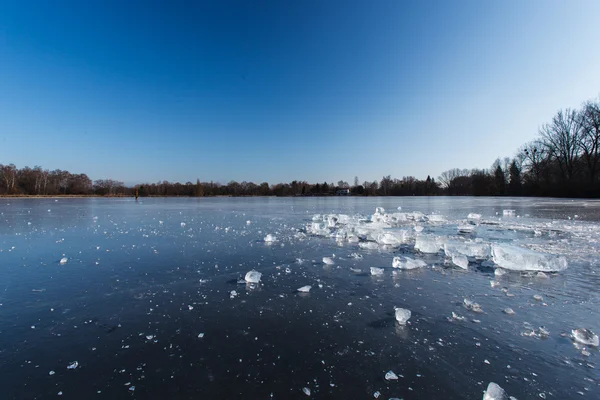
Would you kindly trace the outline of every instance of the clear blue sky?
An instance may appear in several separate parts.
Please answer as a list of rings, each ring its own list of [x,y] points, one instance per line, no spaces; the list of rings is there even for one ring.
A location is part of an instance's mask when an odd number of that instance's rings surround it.
[[[488,168],[496,157],[511,156],[560,108],[575,107],[600,93],[600,1],[507,0],[489,1],[319,1],[161,1],[31,1],[0,1],[0,162],[87,173],[92,179],[113,178],[127,183],[196,180],[275,182],[305,179],[310,181],[367,180],[412,175],[423,179],[451,168]]]

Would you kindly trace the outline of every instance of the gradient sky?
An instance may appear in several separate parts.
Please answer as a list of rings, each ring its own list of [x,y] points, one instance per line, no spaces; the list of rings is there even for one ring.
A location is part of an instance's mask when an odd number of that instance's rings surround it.
[[[600,95],[600,0],[407,1],[390,0],[226,1],[211,2],[181,1],[10,1],[0,1],[0,162],[87,173],[92,179],[111,178],[131,183],[160,181],[230,180],[274,183],[293,180],[324,181],[381,179],[382,175],[433,177],[450,168],[488,168],[497,157],[512,156],[520,145],[536,137],[537,129],[560,108],[573,107]]]

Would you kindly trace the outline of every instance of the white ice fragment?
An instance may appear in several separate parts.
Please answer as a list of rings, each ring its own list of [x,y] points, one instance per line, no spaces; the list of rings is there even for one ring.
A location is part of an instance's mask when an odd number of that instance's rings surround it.
[[[370,267],[370,271],[371,275],[374,275],[379,276],[384,274],[384,269],[382,268],[374,267]]]
[[[506,314],[509,315],[514,315],[515,313],[515,311],[511,308],[506,308],[502,311]]]
[[[373,393],[373,397],[376,399],[380,397],[381,395],[382,394],[378,391],[377,391]]]
[[[60,259],[59,263],[62,265],[66,264],[68,262],[68,258],[66,257],[64,257]]]
[[[438,223],[443,223],[447,222],[447,218],[442,215],[436,214],[432,214],[428,216],[428,218],[429,222]]]
[[[239,294],[235,291],[237,290],[232,290],[230,293],[230,298],[232,299],[234,298]]]
[[[247,283],[259,283],[260,280],[262,275],[261,273],[255,270],[248,271],[244,278]]]
[[[398,376],[392,371],[390,369],[385,375],[385,379],[388,380],[398,380]]]
[[[312,287],[310,285],[306,285],[306,286],[301,287],[296,290],[299,292],[304,293],[308,293],[311,289]]]
[[[277,241],[277,237],[275,235],[271,234],[267,234],[264,239],[264,242],[267,243],[272,243]]]
[[[507,272],[507,271],[501,268],[496,268],[494,272],[494,275],[497,276],[502,276],[508,273]]]
[[[333,259],[330,257],[323,257],[322,262],[327,265],[333,265],[334,263]]]
[[[536,295],[533,295],[533,299],[537,301],[542,301],[543,299],[544,298],[540,295],[538,294],[534,294]]]
[[[373,250],[378,248],[379,246],[377,242],[371,241],[363,241],[358,243],[358,246],[363,249],[369,250]]]
[[[492,247],[492,255],[494,263],[505,269],[520,271],[534,271],[551,272],[562,271],[568,267],[567,261],[565,257],[542,253],[514,246],[493,244]]]
[[[516,216],[516,211],[512,209],[506,209],[508,210],[503,210],[503,216],[506,217],[512,217]]]
[[[508,396],[504,390],[497,384],[493,382],[490,382],[483,396],[483,400],[508,400]]]
[[[582,344],[590,346],[598,347],[600,344],[599,336],[592,331],[588,329],[584,328],[579,328],[572,330],[572,335],[575,341]]]
[[[472,233],[476,230],[476,226],[475,225],[467,224],[460,224],[462,225],[458,225],[457,229],[459,233],[468,234]]]
[[[396,237],[396,236],[391,233],[385,232],[386,233],[381,233],[377,235],[377,240],[376,240],[379,244],[391,246],[397,246],[399,245],[403,242]]]
[[[548,278],[548,275],[545,273],[541,271],[540,271],[538,272],[537,272],[536,276],[537,278],[546,279]]]
[[[458,254],[453,254],[452,257],[452,263],[457,266],[463,269],[468,269],[469,262],[466,256]]]
[[[51,370],[50,372],[49,370],[49,375],[51,376],[55,374],[55,371]]]
[[[423,253],[437,253],[441,248],[440,241],[439,243],[438,238],[431,236],[417,236],[414,248],[419,251]]]
[[[302,390],[305,395],[309,396],[311,395],[311,391],[310,388],[306,387],[305,386]]]
[[[482,214],[473,213],[469,213],[467,217],[467,219],[474,220],[480,220],[482,216],[480,215]]]
[[[252,222],[249,220],[247,220],[246,223],[248,225],[250,225]]]
[[[414,226],[414,228],[415,232],[419,233],[423,231],[424,229],[424,227],[419,225],[418,225]]]
[[[180,225],[182,228],[186,226],[186,223],[185,222],[181,222]]]
[[[199,333],[198,336],[198,338],[203,338],[205,334],[203,333]]]
[[[77,368],[79,364],[78,365],[78,361],[74,361],[70,363],[69,363],[67,367],[67,369],[75,369]]]
[[[376,207],[376,209],[375,213],[378,214],[385,214],[385,209],[382,207]]]
[[[463,304],[465,308],[471,311],[475,312],[482,313],[483,311],[480,305],[467,298],[466,297],[463,301]]]
[[[445,242],[444,247],[445,255],[449,257],[455,254],[460,254],[468,257],[472,257],[481,260],[489,258],[491,250],[489,244],[473,241],[458,242],[454,241],[450,241],[446,243]]]
[[[402,325],[405,325],[410,318],[411,316],[411,312],[410,310],[398,307],[395,307],[395,317],[397,322]]]
[[[392,264],[393,268],[396,268],[408,270],[425,267],[428,265],[424,261],[420,260],[413,259],[408,257],[403,257],[404,259],[400,257],[394,257]]]

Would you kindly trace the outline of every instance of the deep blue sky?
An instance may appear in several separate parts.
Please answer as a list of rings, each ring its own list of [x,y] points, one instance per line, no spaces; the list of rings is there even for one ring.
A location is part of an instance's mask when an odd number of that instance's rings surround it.
[[[0,1],[0,162],[87,173],[92,179],[111,178],[131,183],[151,181],[240,180],[277,182],[303,178],[310,181],[367,180],[380,179],[383,175],[433,177],[450,168],[488,168],[496,157],[512,156],[520,145],[534,138],[538,127],[549,120],[559,108],[575,107],[600,93],[600,1],[505,0],[469,1],[221,1],[203,4],[193,1],[132,1]]]

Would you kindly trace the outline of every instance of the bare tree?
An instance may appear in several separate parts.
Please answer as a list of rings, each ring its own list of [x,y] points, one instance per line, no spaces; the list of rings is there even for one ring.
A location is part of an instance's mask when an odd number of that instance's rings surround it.
[[[582,151],[584,160],[586,164],[588,176],[592,185],[594,183],[598,171],[600,159],[600,100],[595,102],[589,102],[585,103],[580,114],[582,129],[579,139],[579,145]]]
[[[564,179],[568,181],[572,180],[576,171],[577,164],[576,161],[580,147],[579,147],[582,130],[581,120],[578,114],[575,110],[567,109],[565,110],[560,110],[553,118],[552,122],[541,127],[539,132],[543,142],[552,158],[557,162]]]

